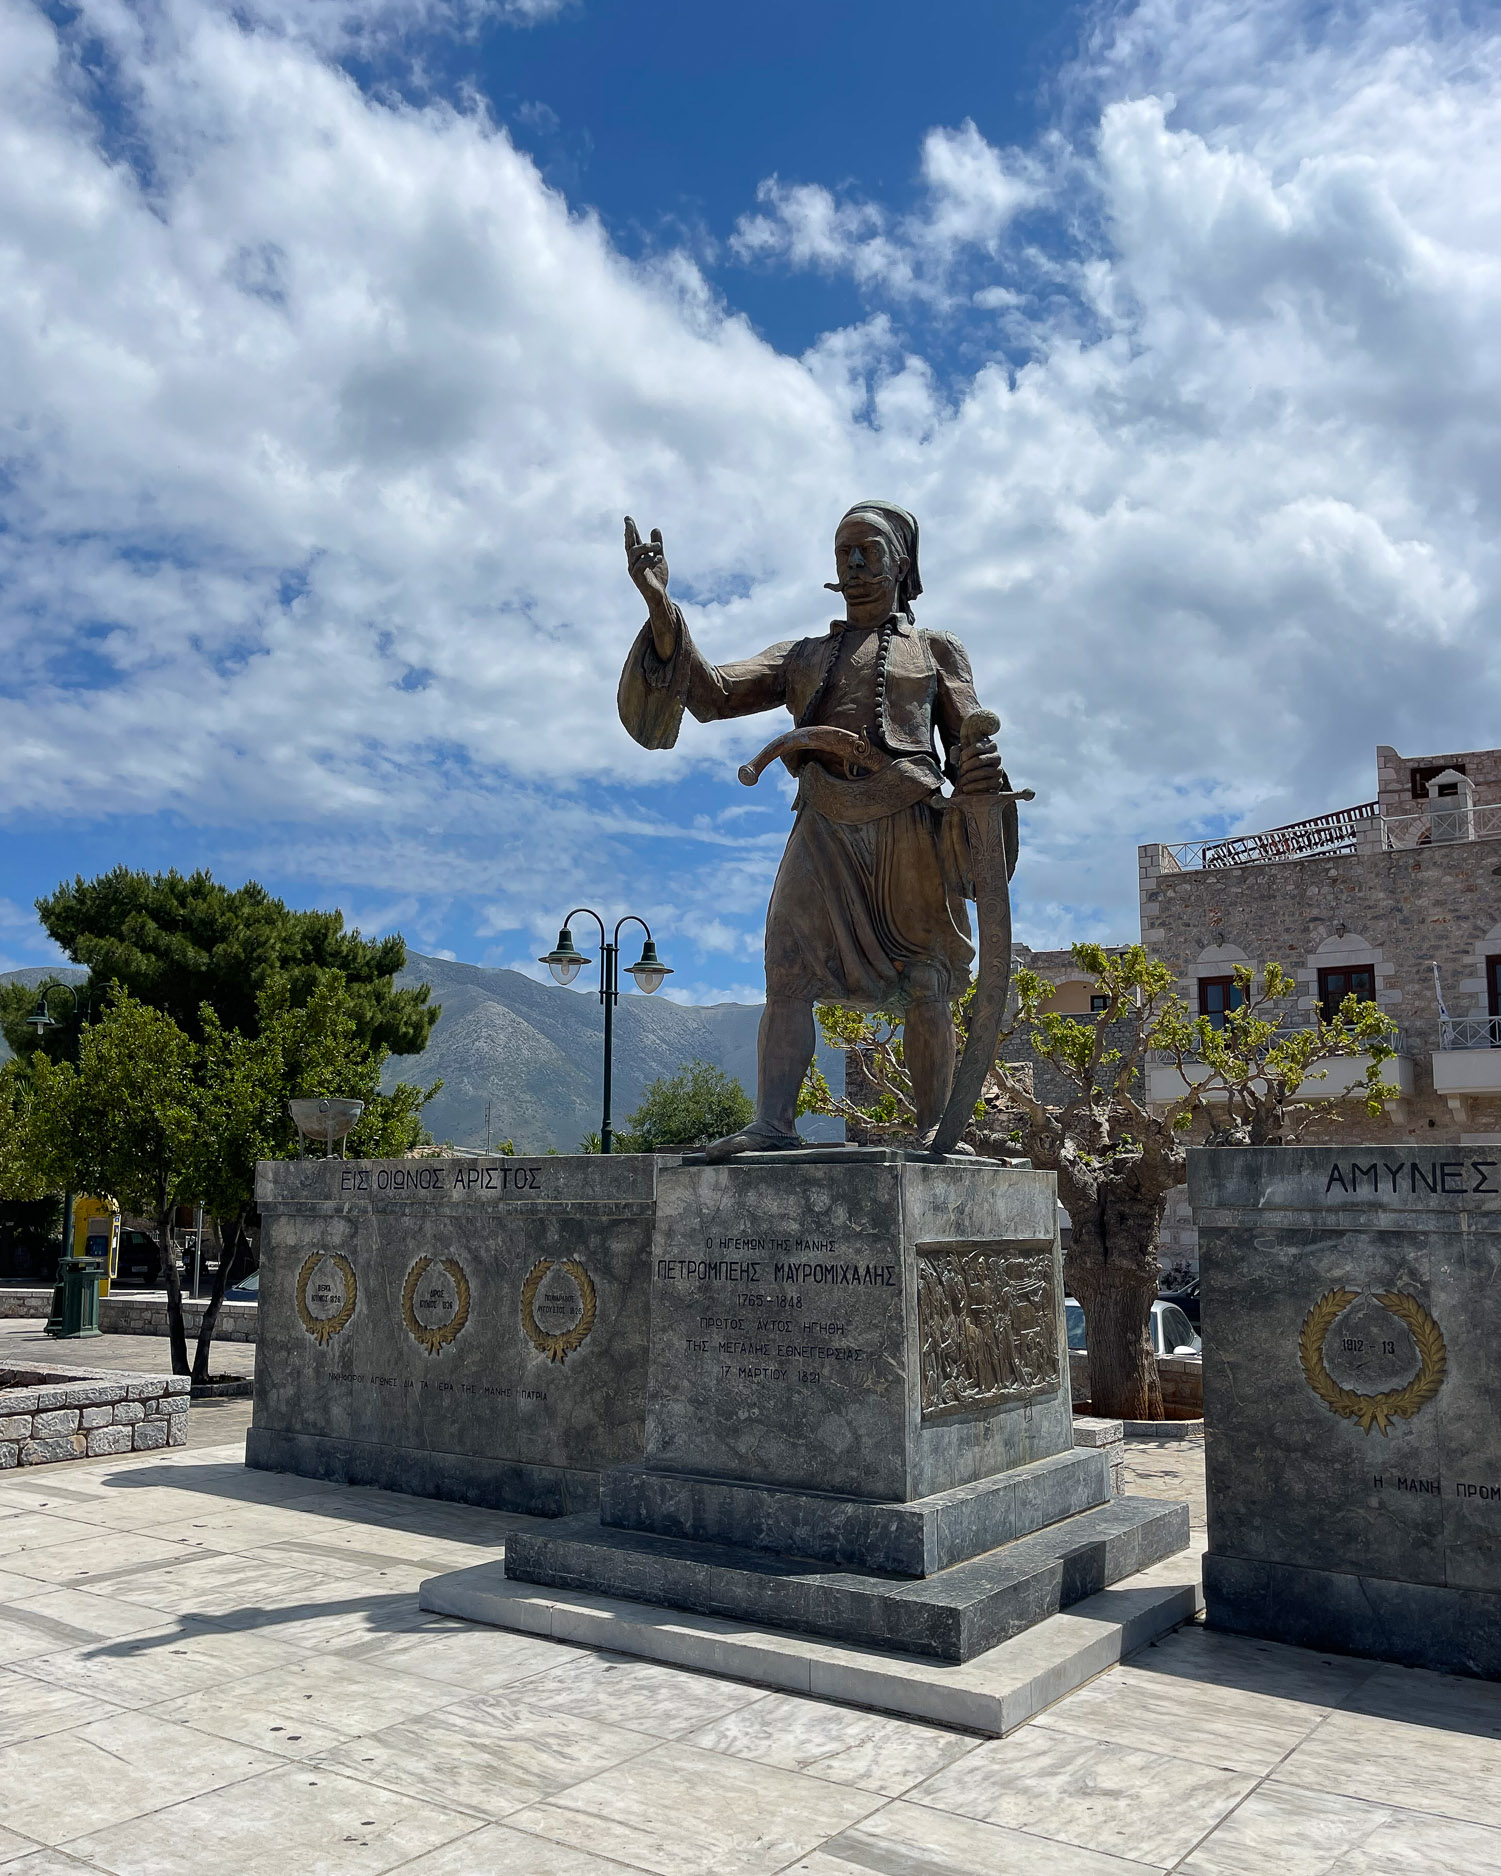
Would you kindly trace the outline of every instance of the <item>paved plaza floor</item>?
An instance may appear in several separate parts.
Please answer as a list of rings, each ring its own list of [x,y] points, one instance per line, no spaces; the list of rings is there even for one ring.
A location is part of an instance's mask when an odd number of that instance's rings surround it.
[[[1501,1689],[1184,1629],[1090,1684],[1003,1740],[990,1740],[421,1614],[420,1580],[492,1556],[521,1520],[483,1510],[245,1470],[238,1443],[9,1473],[0,1478],[0,1869],[7,1876],[103,1871],[128,1876],[564,1876],[771,1876],[1107,1876],[1170,1869],[1198,1876],[1475,1876],[1501,1870]],[[1132,1461],[1192,1472],[1181,1446],[1173,1460],[1144,1449]]]

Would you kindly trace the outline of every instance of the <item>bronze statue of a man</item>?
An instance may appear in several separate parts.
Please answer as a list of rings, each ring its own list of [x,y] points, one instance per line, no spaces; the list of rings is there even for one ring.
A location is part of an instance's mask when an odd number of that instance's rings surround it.
[[[759,1032],[757,1113],[749,1127],[709,1148],[710,1159],[802,1145],[795,1127],[796,1100],[815,1048],[813,1004],[826,1000],[864,1011],[900,1012],[920,1136],[932,1137],[949,1095],[955,1067],[951,1000],[967,989],[973,957],[965,899],[974,897],[966,819],[941,794],[946,775],[959,795],[997,795],[1007,788],[999,756],[990,738],[960,743],[960,727],[979,710],[968,658],[956,638],[916,627],[912,603],[920,593],[917,520],[893,504],[868,500],[849,509],[835,533],[836,583],[846,609],[823,636],[779,643],[745,662],[711,666],[693,643],[681,610],[668,594],[668,568],[659,529],[644,543],[629,516],[624,524],[628,567],[650,615],[627,657],[618,692],[619,716],[632,737],[648,749],[674,745],[685,706],[700,722],[787,707],[800,733],[784,758],[798,779],[794,825],[771,895],[765,940],[766,1006]],[[1008,872],[1016,856],[1015,806],[1005,800],[1005,844]]]

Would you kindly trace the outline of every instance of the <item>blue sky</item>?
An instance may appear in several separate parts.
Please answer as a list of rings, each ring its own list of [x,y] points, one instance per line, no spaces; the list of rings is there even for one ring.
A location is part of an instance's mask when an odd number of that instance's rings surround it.
[[[1135,0],[1130,4],[764,5],[746,17],[704,5],[590,0],[261,0],[0,4],[0,966],[48,959],[30,902],[74,871],[202,865],[473,962],[528,965],[576,900],[649,916],[687,998],[757,997],[763,909],[788,821],[785,785],[738,786],[735,765],[779,725],[689,726],[671,754],[636,750],[614,718],[614,679],[641,612],[622,570],[620,514],[663,527],[677,590],[704,645],[722,658],[824,627],[832,524],[862,494],[902,499],[924,523],[924,621],[966,640],[1016,779],[1037,787],[1016,884],[1018,931],[1036,944],[1135,935],[1135,843],[1274,824],[1369,797],[1378,741],[1415,753],[1493,744],[1498,651],[1494,512],[1501,458],[1501,44],[1495,12],[1382,0],[1354,9],[1272,0]]]

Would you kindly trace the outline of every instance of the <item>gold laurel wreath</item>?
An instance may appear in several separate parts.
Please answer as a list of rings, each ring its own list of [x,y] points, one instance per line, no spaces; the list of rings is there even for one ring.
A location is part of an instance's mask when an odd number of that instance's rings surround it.
[[[1315,1394],[1338,1416],[1355,1419],[1367,1435],[1375,1424],[1386,1437],[1391,1418],[1411,1419],[1436,1395],[1445,1377],[1447,1357],[1444,1339],[1438,1324],[1414,1297],[1394,1292],[1375,1293],[1375,1300],[1408,1327],[1420,1357],[1420,1371],[1402,1388],[1367,1395],[1336,1383],[1325,1365],[1323,1351],[1328,1332],[1339,1315],[1360,1296],[1359,1292],[1338,1288],[1322,1295],[1306,1315],[1299,1337],[1299,1358],[1305,1377]]]
[[[353,1265],[347,1257],[338,1253],[315,1251],[306,1258],[299,1271],[296,1287],[296,1309],[303,1327],[323,1347],[347,1326],[355,1310],[358,1287]],[[314,1270],[326,1258],[340,1270],[345,1286],[345,1300],[338,1312],[329,1318],[315,1318],[307,1307],[307,1288]]]
[[[455,1339],[468,1320],[471,1297],[470,1287],[461,1265],[454,1259],[442,1259],[441,1266],[456,1286],[456,1303],[454,1314],[447,1323],[431,1328],[424,1326],[415,1315],[414,1302],[417,1286],[434,1260],[423,1255],[412,1265],[404,1284],[401,1301],[403,1322],[410,1333],[428,1355],[435,1355]]]
[[[550,1362],[561,1363],[586,1340],[593,1327],[597,1308],[597,1297],[592,1280],[582,1263],[576,1259],[565,1260],[560,1267],[575,1279],[582,1305],[580,1319],[568,1330],[556,1335],[545,1331],[536,1320],[533,1306],[537,1290],[553,1265],[552,1260],[540,1259],[529,1271],[524,1281],[521,1294],[521,1315],[522,1325],[530,1341]]]

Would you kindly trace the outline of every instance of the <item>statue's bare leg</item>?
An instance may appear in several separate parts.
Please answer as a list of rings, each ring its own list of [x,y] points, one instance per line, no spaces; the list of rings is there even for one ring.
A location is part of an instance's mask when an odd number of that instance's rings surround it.
[[[710,1160],[726,1159],[740,1152],[778,1149],[799,1144],[796,1128],[796,1103],[816,1044],[812,1003],[784,997],[768,998],[760,1024],[758,1038],[758,1094],[755,1120],[745,1129],[708,1147]]]
[[[931,966],[909,966],[908,983],[909,994],[904,1023],[904,1059],[911,1080],[918,1136],[929,1135],[941,1119],[952,1085],[955,1061],[955,1040],[950,1001],[938,992],[937,977]]]

